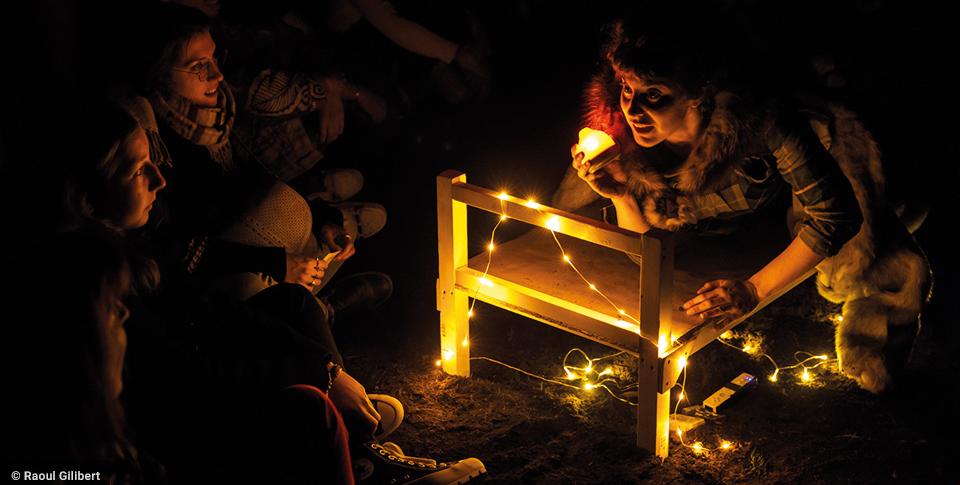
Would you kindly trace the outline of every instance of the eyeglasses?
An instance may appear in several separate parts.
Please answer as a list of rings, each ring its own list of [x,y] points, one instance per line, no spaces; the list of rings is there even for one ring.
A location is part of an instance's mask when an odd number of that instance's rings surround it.
[[[189,68],[172,68],[172,70],[183,72],[190,74],[196,75],[200,81],[205,81],[209,80],[211,71],[214,66],[219,70],[219,67],[223,65],[226,59],[226,50],[219,52],[216,57],[208,61],[201,61],[191,65]]]

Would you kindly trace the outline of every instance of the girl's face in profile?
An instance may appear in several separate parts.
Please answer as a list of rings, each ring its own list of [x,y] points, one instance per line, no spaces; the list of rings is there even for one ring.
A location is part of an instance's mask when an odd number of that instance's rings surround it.
[[[157,165],[150,159],[149,144],[145,131],[138,127],[122,144],[118,156],[122,159],[112,179],[108,181],[108,189],[103,212],[107,220],[115,227],[126,230],[139,228],[146,224],[158,191],[162,190],[166,183]]]
[[[215,59],[216,45],[209,32],[205,31],[193,36],[180,51],[180,55],[170,73],[170,89],[193,103],[201,106],[210,107],[216,106],[218,98],[218,88],[220,83],[224,78]]]
[[[666,141],[671,143],[684,144],[693,142],[698,134],[700,115],[697,109],[700,103],[698,99],[687,96],[683,90],[665,82],[647,81],[629,71],[619,71],[621,88],[620,97],[620,107],[627,121],[634,139],[640,146],[649,148]]]

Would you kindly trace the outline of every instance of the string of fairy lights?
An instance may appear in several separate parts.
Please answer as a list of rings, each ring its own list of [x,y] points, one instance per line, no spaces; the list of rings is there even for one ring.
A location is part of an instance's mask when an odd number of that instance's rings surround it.
[[[632,406],[639,405],[618,395],[637,388],[637,384],[621,385],[614,377],[613,367],[598,365],[625,353],[621,351],[592,359],[583,349],[573,348],[566,353],[562,362],[564,376],[554,379],[536,374],[489,357],[480,356],[470,357],[471,361],[485,361],[499,365],[540,381],[586,392],[602,389],[615,399]],[[767,377],[770,382],[778,382],[782,372],[799,368],[797,375],[799,384],[812,384],[815,378],[813,371],[820,367],[837,362],[836,358],[799,351],[794,353],[795,363],[782,367],[768,354],[762,351],[762,339],[756,334],[727,331],[720,335],[719,340],[722,344],[745,353],[755,358],[768,360],[774,369]],[[615,324],[622,327],[631,327],[640,337],[661,348],[665,347],[662,336],[655,340],[640,333],[640,321],[614,302],[576,266],[555,233],[560,230],[560,217],[549,214],[544,225],[549,231],[560,252],[562,261],[572,269],[589,289],[601,297],[616,313]],[[493,287],[493,282],[487,278],[496,246],[495,236],[498,228],[508,219],[504,203],[511,197],[505,192],[498,194],[501,208],[499,218],[492,231],[486,248],[487,260],[483,273],[478,280],[480,284],[471,296],[467,316],[472,319],[475,315],[474,307],[482,287]],[[678,426],[676,434],[680,444],[696,454],[706,454],[718,451],[729,451],[736,448],[736,443],[717,437],[717,447],[706,447],[701,440],[687,443],[685,434]],[[687,400],[686,383],[688,360],[682,355],[677,364],[681,371],[678,396],[671,417],[676,416],[683,401]],[[523,204],[543,215],[542,206],[531,198]],[[452,352],[446,349],[435,363],[440,368],[443,359],[452,359]],[[836,323],[843,319],[839,314],[830,318]],[[465,339],[459,344],[465,348],[469,346],[469,341]],[[570,360],[579,357],[580,361],[576,366]]]

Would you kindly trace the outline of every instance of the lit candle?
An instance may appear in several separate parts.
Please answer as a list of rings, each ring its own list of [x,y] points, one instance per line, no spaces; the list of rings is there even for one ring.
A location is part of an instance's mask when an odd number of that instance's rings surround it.
[[[614,140],[605,132],[588,128],[582,128],[579,133],[578,149],[584,154],[584,161],[591,161],[591,165],[587,172],[594,173],[609,163],[619,158],[619,151],[615,149],[616,144]]]

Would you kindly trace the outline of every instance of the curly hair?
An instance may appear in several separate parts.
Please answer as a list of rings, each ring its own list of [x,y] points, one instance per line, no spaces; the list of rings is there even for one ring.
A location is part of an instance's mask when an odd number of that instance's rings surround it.
[[[633,17],[617,20],[605,28],[606,39],[601,48],[602,63],[615,77],[624,72],[630,72],[645,80],[661,82],[678,86],[691,96],[710,96],[717,88],[723,77],[722,67],[717,61],[720,56],[705,36],[705,28],[694,23],[683,28],[666,28],[654,18],[647,17],[642,19]]]

